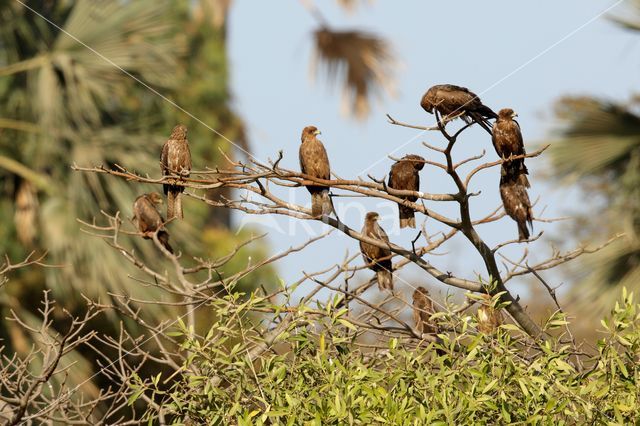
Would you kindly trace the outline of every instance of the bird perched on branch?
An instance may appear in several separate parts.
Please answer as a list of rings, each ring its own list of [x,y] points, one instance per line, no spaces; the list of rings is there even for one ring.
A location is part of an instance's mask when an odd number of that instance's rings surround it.
[[[158,230],[158,239],[165,248],[172,254],[173,250],[169,243],[169,234],[164,228],[164,220],[156,207],[163,202],[160,194],[154,192],[152,193],[144,194],[137,197],[133,205],[134,220],[139,230],[143,235],[143,239],[152,239],[152,235]]]
[[[330,167],[327,153],[323,144],[316,136],[322,133],[314,126],[308,126],[303,129],[301,137],[301,145],[299,151],[299,156],[301,172],[316,178],[328,180],[330,177]],[[318,184],[309,184],[305,186],[310,193],[312,198],[312,216],[317,217],[328,215],[334,210],[332,202],[329,195],[329,187]]]
[[[430,321],[430,318],[435,312],[432,300],[429,297],[429,293],[424,287],[420,286],[413,292],[413,316],[416,327],[420,334],[426,334],[435,333],[436,329]]]
[[[388,181],[388,186],[393,189],[402,190],[419,191],[420,181],[419,172],[424,166],[424,158],[418,155],[408,154],[392,165]],[[402,228],[409,227],[415,228],[415,213],[413,209],[398,202],[400,227]],[[413,202],[417,200],[417,196],[402,196],[403,199]]]
[[[187,138],[187,130],[186,126],[179,124],[174,127],[170,136],[163,146],[161,154],[161,167],[163,176],[177,175],[181,178],[175,178],[169,179],[169,183],[163,185],[164,192],[167,197],[167,215],[168,219],[175,217],[182,219],[183,217],[181,194],[184,190],[183,186],[172,184],[179,181],[182,178],[189,177],[192,166],[191,155]]]
[[[370,244],[360,241],[360,249],[364,259],[370,269],[376,272],[379,290],[387,289],[393,290],[393,283],[391,253],[390,248],[383,248]],[[379,218],[379,214],[375,212],[368,212],[365,218],[365,222],[361,232],[365,236],[370,238],[379,240],[385,243],[389,243],[389,239],[387,235],[377,222]]]
[[[492,141],[497,154],[504,160],[508,159],[512,156],[525,155],[525,150],[521,130],[518,122],[514,118],[518,116],[513,110],[509,108],[499,110],[498,117],[492,129]],[[521,183],[528,188],[530,185],[527,177],[528,171],[525,165],[524,158],[520,158],[503,163],[503,167],[507,168],[510,174],[518,176]]]
[[[498,117],[496,113],[482,103],[478,96],[464,87],[448,84],[432,86],[423,96],[420,104],[425,111],[432,113],[436,110],[445,118],[452,118],[459,114],[464,114],[460,117],[467,123],[475,121],[491,134],[491,124],[487,119],[495,119]]]
[[[478,321],[478,331],[479,331],[485,334],[491,334],[502,324],[503,318],[499,310],[495,309],[490,294],[483,294],[482,297],[481,305],[478,309],[477,313]]]
[[[500,193],[505,212],[518,224],[519,241],[527,240],[530,236],[529,230],[527,224],[532,228],[533,215],[530,201],[526,187],[521,181],[520,174],[515,174],[510,172],[509,167],[501,166]]]

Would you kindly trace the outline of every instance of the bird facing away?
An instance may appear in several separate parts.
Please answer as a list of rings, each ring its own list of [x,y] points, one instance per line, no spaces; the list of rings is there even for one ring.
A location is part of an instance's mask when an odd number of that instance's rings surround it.
[[[510,173],[509,169],[501,166],[500,193],[505,212],[518,224],[519,241],[527,240],[530,236],[529,230],[527,224],[532,228],[533,215],[530,200],[525,186],[520,180],[519,175]]]
[[[322,133],[314,126],[308,126],[303,129],[301,137],[301,143],[299,151],[299,157],[301,172],[316,178],[330,180],[330,166],[326,150],[321,141],[316,136]],[[306,185],[307,190],[310,192],[312,200],[312,216],[316,218],[325,215],[329,215],[333,210],[333,205],[329,195],[329,187],[317,184],[312,185]]]
[[[491,134],[491,125],[488,119],[495,119],[498,117],[496,113],[482,103],[478,96],[464,87],[448,84],[432,86],[423,96],[420,104],[425,111],[432,113],[436,110],[445,118],[451,118],[463,112],[462,119],[469,124],[472,120],[479,124],[487,131]]]
[[[518,122],[513,119],[518,116],[511,108],[506,108],[500,110],[492,131],[492,141],[497,154],[503,160],[508,159],[512,156],[523,155],[526,153],[524,147],[522,133]],[[509,169],[510,174],[517,175],[524,186],[530,187],[527,176],[528,171],[525,165],[524,158],[519,158],[503,163],[503,165]]]
[[[404,190],[419,191],[420,183],[419,172],[424,166],[424,158],[417,155],[409,154],[404,157],[392,165],[388,181],[388,186],[393,189]],[[398,202],[399,214],[400,228],[410,227],[415,228],[415,213],[413,209]],[[403,199],[414,202],[418,199],[414,196],[402,196]]]
[[[156,207],[163,202],[160,194],[153,192],[154,193],[144,194],[136,198],[133,207],[134,220],[139,230],[143,235],[143,239],[152,239],[152,235],[158,230],[158,239],[165,248],[172,254],[173,250],[169,243],[169,234],[164,228],[164,220]]]
[[[483,294],[483,300],[481,301],[481,305],[478,309],[477,313],[478,321],[478,331],[485,334],[492,334],[502,324],[503,318],[501,312],[495,309],[492,304],[491,296],[487,294]]]
[[[413,316],[416,327],[420,335],[435,333],[436,329],[430,321],[430,318],[435,312],[432,300],[429,297],[429,293],[424,287],[420,286],[413,292]]]
[[[391,250],[388,248],[383,248],[360,241],[360,248],[364,261],[368,264],[370,269],[376,272],[379,290],[387,289],[393,290],[393,280],[392,271]],[[365,236],[371,238],[380,240],[389,244],[389,239],[387,235],[377,222],[379,218],[379,214],[375,212],[370,212],[366,214],[364,225],[361,232]]]
[[[174,127],[170,136],[163,146],[161,154],[161,167],[163,176],[178,175],[180,178],[189,177],[192,166],[191,155],[187,138],[187,130],[186,126],[179,124]],[[181,179],[169,179],[169,183],[163,185],[164,192],[167,197],[167,218],[171,219],[175,217],[182,219],[183,217],[181,194],[184,190],[183,186],[171,184]]]

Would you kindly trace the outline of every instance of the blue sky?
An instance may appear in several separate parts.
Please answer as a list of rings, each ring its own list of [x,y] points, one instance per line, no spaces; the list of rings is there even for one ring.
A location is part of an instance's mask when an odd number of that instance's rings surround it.
[[[330,87],[321,77],[312,82],[309,67],[313,47],[312,32],[318,25],[299,1],[261,1],[235,0],[229,19],[229,50],[235,107],[246,122],[254,155],[262,160],[284,149],[283,167],[297,169],[301,128],[311,123],[321,128],[333,171],[345,178],[366,177],[367,172],[382,178],[392,163],[386,156],[413,153],[437,159],[421,145],[422,140],[441,147],[445,143],[437,133],[421,135],[419,131],[388,125],[384,113],[406,122],[428,125],[434,120],[418,106],[422,93],[433,84],[450,83],[466,86],[480,95],[484,103],[496,110],[508,106],[517,111],[527,147],[531,150],[553,131],[551,108],[555,99],[566,94],[589,94],[622,101],[640,86],[639,37],[615,26],[601,14],[612,6],[608,14],[623,14],[627,2],[580,0],[521,2],[488,0],[483,2],[443,1],[366,2],[353,14],[346,13],[332,1],[316,2],[333,29],[366,29],[387,38],[402,66],[395,74],[397,97],[381,99],[367,120],[360,123],[341,114],[341,93],[339,87]],[[279,272],[287,282],[300,277],[300,270],[315,271],[340,261],[346,254],[358,251],[357,242],[335,232],[329,238],[279,263]],[[563,215],[580,205],[588,209],[590,201],[565,188],[553,188],[541,179],[548,164],[544,158],[527,160],[532,182],[531,199],[539,199],[535,211],[547,217]],[[358,230],[362,227],[362,211],[378,210],[393,241],[405,245],[416,233],[396,230],[397,208],[389,204],[356,198],[349,201],[340,198],[343,221]],[[445,256],[427,256],[430,262],[457,275],[472,278],[483,271],[480,258],[463,238],[457,238],[440,252]],[[324,225],[294,222],[282,217],[263,225],[275,251],[304,242],[310,233],[322,233]],[[479,174],[470,190],[482,190],[482,196],[473,199],[471,208],[476,218],[487,214],[499,205],[497,168]],[[480,129],[472,129],[460,139],[453,154],[460,159],[486,150],[487,162],[496,159],[488,136]],[[482,236],[491,245],[517,236],[516,225],[507,218],[479,229]],[[422,174],[422,191],[437,193],[452,191],[452,185],[441,171],[425,168]],[[403,274],[406,279],[445,289],[434,280],[410,268]],[[544,230],[547,237],[559,235],[560,226],[536,222],[536,232]],[[545,240],[531,244],[535,259],[551,252]],[[308,203],[308,193],[302,187],[287,196],[301,203]],[[456,217],[455,207],[433,202],[429,207]],[[506,249],[505,253],[516,258],[524,247]],[[433,234],[442,229],[429,220],[426,229]],[[550,271],[545,277],[553,283],[562,277]],[[248,219],[238,215],[235,222],[240,225]]]

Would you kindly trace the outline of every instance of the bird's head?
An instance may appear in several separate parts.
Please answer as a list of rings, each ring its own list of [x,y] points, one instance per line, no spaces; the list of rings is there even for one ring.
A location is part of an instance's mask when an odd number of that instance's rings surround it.
[[[412,162],[413,167],[417,170],[422,170],[424,166],[425,162],[424,158],[418,155],[410,154],[403,156],[403,160],[407,160]]]
[[[316,128],[318,127],[312,126],[307,126],[303,129],[301,139],[303,141],[310,139],[316,136],[321,134],[320,130]]]
[[[147,198],[154,204],[159,205],[159,204],[163,204],[163,199],[161,195],[159,193],[155,192],[150,192],[152,193],[147,194]]]
[[[501,119],[510,120],[514,119],[519,116],[510,108],[505,108],[500,110],[498,114],[500,120]]]
[[[177,124],[173,129],[171,134],[170,139],[177,140],[186,139],[187,137],[187,127],[181,124]]]
[[[421,296],[428,296],[429,294],[429,292],[424,287],[420,286],[416,288],[413,294],[413,297],[414,299]]]
[[[421,106],[425,111],[429,113],[433,113],[433,110],[434,106],[430,99],[430,93],[428,90],[423,96],[420,103]]]
[[[370,223],[374,223],[379,220],[379,214],[376,212],[369,212],[366,214],[365,221],[365,222]]]

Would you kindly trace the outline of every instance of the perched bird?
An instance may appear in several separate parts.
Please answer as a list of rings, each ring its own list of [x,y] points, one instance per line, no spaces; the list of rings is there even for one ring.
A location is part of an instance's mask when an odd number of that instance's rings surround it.
[[[429,113],[433,113],[435,108],[443,117],[452,117],[458,114],[463,113],[462,119],[468,123],[475,121],[491,134],[491,125],[488,119],[494,119],[498,117],[496,113],[482,103],[478,96],[464,87],[448,84],[432,86],[423,96],[420,103],[423,109]]]
[[[429,293],[424,287],[420,286],[413,292],[413,316],[416,327],[420,334],[426,334],[435,333],[436,329],[430,321],[430,316],[434,314],[435,310],[432,301],[429,297]]]
[[[367,264],[371,264],[369,268],[376,272],[379,290],[386,289],[393,290],[393,284],[391,250],[387,248],[383,248],[362,242],[360,242],[360,249],[364,259]],[[377,222],[379,218],[379,214],[375,212],[368,212],[365,218],[365,222],[361,232],[365,236],[388,243],[389,239],[387,235]]]
[[[530,236],[529,230],[527,224],[532,228],[533,215],[530,200],[525,186],[521,181],[519,175],[510,173],[509,169],[501,166],[500,193],[505,212],[518,224],[519,241],[527,240]]]
[[[161,167],[163,176],[173,175],[177,175],[183,178],[189,176],[192,166],[191,155],[187,138],[187,130],[186,126],[179,124],[173,128],[171,135],[162,148],[161,158]],[[170,184],[176,182],[180,179],[171,179],[169,183],[163,185],[164,192],[167,197],[167,218],[170,219],[174,217],[183,218],[181,194],[184,190],[183,186]]]
[[[308,126],[303,129],[301,139],[301,145],[299,151],[299,156],[301,172],[319,179],[330,179],[330,167],[327,153],[321,141],[316,136],[322,133],[314,126]],[[329,188],[322,185],[315,184],[305,186],[312,196],[312,216],[317,217],[330,214],[333,210],[333,205],[329,195]]]
[[[172,254],[173,250],[169,243],[169,234],[164,228],[164,220],[155,206],[163,203],[162,198],[160,194],[153,192],[154,193],[144,194],[137,197],[133,205],[134,219],[137,225],[139,231],[143,234],[143,238],[148,239],[152,239],[152,235],[158,230],[158,239],[165,248]]]
[[[483,300],[477,312],[478,322],[478,331],[479,331],[485,334],[491,334],[502,324],[503,318],[501,313],[493,307],[491,297],[489,294],[483,294]]]
[[[518,116],[513,110],[509,108],[499,110],[498,117],[492,129],[492,141],[497,154],[503,159],[508,159],[512,156],[525,155],[525,149],[519,123],[513,119]],[[526,176],[528,171],[525,165],[524,158],[519,158],[503,163],[503,166],[508,168],[510,174],[518,176],[522,184],[528,188],[530,185]]]
[[[404,190],[419,191],[420,181],[419,172],[424,166],[424,158],[417,155],[410,154],[403,157],[403,158],[392,165],[388,181],[388,186],[393,189]],[[398,202],[400,227],[402,228],[409,227],[415,228],[415,213],[413,209]],[[414,196],[404,196],[403,199],[414,202],[418,199]]]

